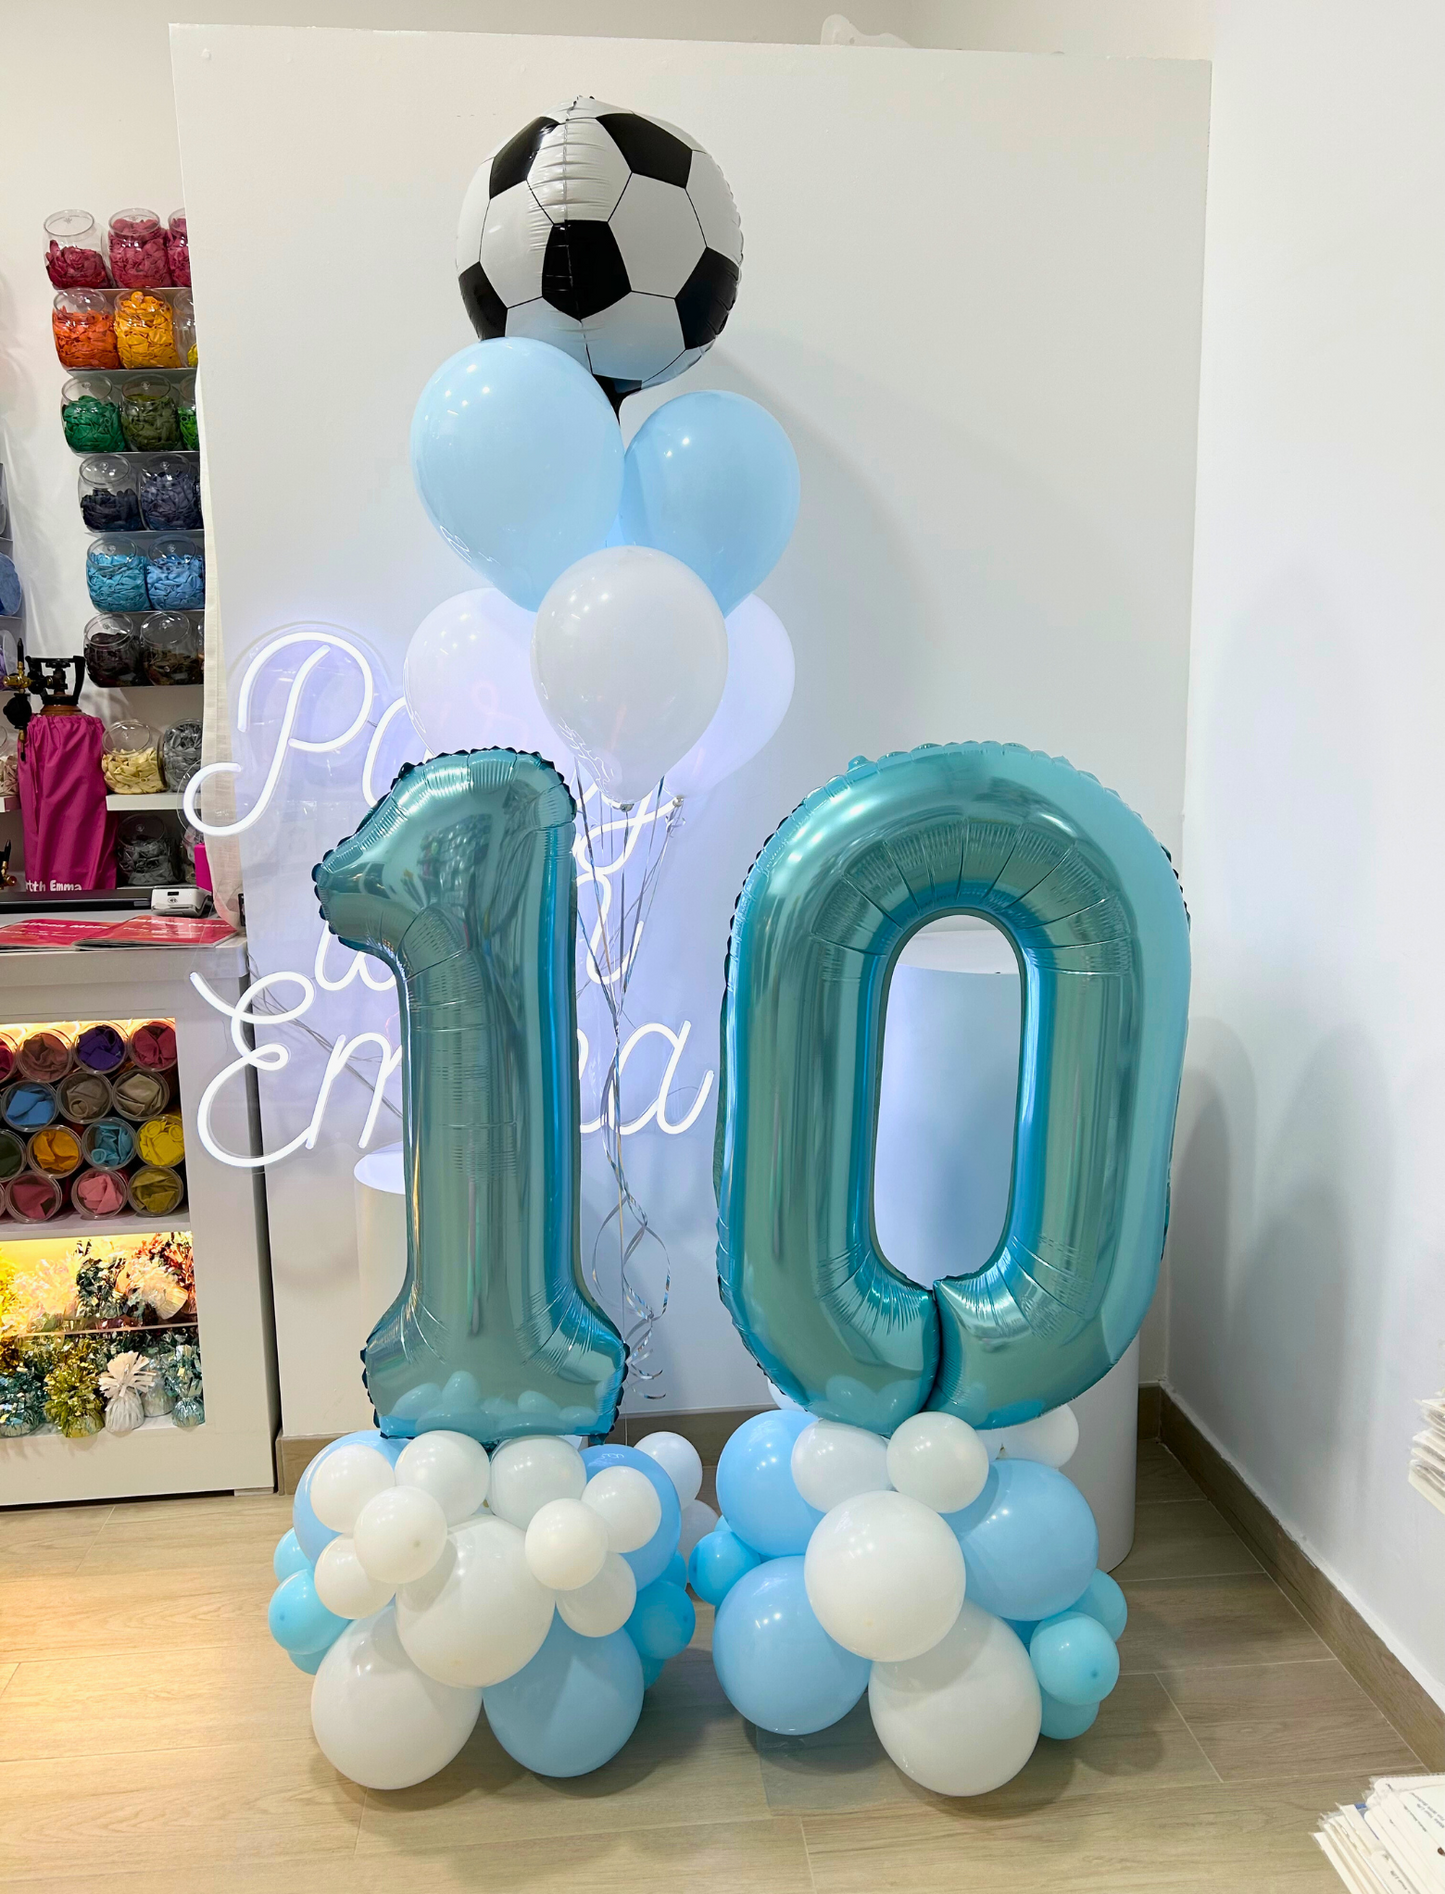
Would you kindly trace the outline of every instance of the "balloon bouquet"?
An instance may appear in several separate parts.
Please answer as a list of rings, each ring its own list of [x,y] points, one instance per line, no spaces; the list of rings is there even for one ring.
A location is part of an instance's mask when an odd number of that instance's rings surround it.
[[[626,394],[664,384],[700,359],[723,328],[736,294],[743,247],[738,215],[721,169],[688,135],[656,120],[581,97],[522,128],[477,170],[458,224],[458,270],[463,299],[481,341],[447,360],[423,390],[410,444],[416,488],[437,530],[489,584],[442,602],[419,626],[406,655],[404,689],[410,717],[432,754],[497,745],[542,752],[571,780],[581,814],[577,859],[586,984],[602,1007],[611,1056],[601,1079],[601,1137],[617,1191],[593,1246],[593,1282],[603,1241],[616,1243],[634,1375],[646,1382],[652,1326],[662,1311],[638,1285],[632,1261],[654,1234],[627,1181],[619,1127],[624,1003],[664,857],[683,810],[754,756],[779,727],[792,695],[795,658],[784,626],[754,592],[787,546],[799,505],[798,463],[783,427],[756,401],[718,390],[671,398],[644,420],[625,451],[616,413]]]

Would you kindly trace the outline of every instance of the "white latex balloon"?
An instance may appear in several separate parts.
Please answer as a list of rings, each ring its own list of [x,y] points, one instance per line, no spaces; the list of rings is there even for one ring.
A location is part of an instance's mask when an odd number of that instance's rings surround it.
[[[525,1533],[525,1553],[529,1567],[539,1583],[555,1591],[570,1591],[587,1584],[601,1572],[609,1551],[608,1529],[602,1517],[584,1502],[566,1498],[549,1501],[535,1513]]]
[[[877,1736],[896,1765],[920,1785],[944,1796],[968,1796],[986,1793],[1010,1780],[1026,1763],[1039,1738],[1042,1704],[1039,1687],[1024,1646],[1008,1625],[965,1600],[952,1629],[934,1649],[905,1662],[874,1664],[869,1683],[869,1706]]]
[[[556,580],[538,609],[532,644],[532,675],[546,716],[611,801],[630,805],[645,795],[702,735],[718,707],[727,674],[728,639],[721,613],[706,584],[679,560],[649,547],[619,546],[602,549],[578,561]]]
[[[383,1454],[359,1443],[333,1448],[315,1468],[310,1481],[310,1500],[317,1519],[334,1532],[351,1534],[358,1515],[368,1501],[394,1484],[393,1466]]]
[[[481,1689],[451,1689],[422,1674],[403,1649],[398,1637],[394,1609],[390,1608],[346,1628],[328,1650],[316,1674],[310,1699],[313,1728],[320,1750],[338,1771],[366,1789],[393,1790],[411,1786],[439,1772],[460,1752],[471,1734],[481,1710]]]
[[[516,1673],[539,1651],[553,1620],[554,1594],[538,1582],[527,1563],[523,1532],[505,1522],[484,1516],[455,1529],[442,1558],[426,1578],[399,1591],[396,1607],[398,1631],[408,1654],[426,1675],[452,1685],[488,1686]]]
[[[1077,1449],[1079,1437],[1078,1421],[1071,1406],[1063,1405],[1030,1421],[1006,1427],[978,1431],[990,1460],[1003,1456],[1010,1458],[1032,1460],[1058,1469],[1066,1465]]]
[[[369,1500],[356,1518],[353,1534],[356,1555],[369,1577],[393,1587],[419,1580],[436,1565],[447,1543],[447,1522],[439,1503],[428,1494],[415,1487],[393,1487]]]
[[[343,1618],[360,1619],[374,1615],[390,1602],[395,1589],[392,1585],[373,1579],[360,1564],[352,1538],[343,1536],[329,1541],[323,1548],[316,1562],[314,1576],[316,1592],[324,1607]]]
[[[490,1476],[490,1463],[485,1449],[468,1435],[440,1430],[421,1434],[403,1449],[395,1465],[396,1485],[414,1487],[430,1494],[441,1506],[449,1526],[457,1525],[474,1515],[486,1499]]]
[[[678,1550],[685,1564],[698,1542],[716,1527],[720,1515],[711,1507],[699,1499],[695,1499],[682,1508],[681,1527]]]
[[[789,1410],[802,1411],[801,1404],[790,1397],[769,1380],[767,1384],[770,1396],[776,1407],[785,1411]]]
[[[637,1451],[644,1453],[667,1472],[677,1492],[680,1505],[686,1506],[697,1497],[702,1481],[702,1463],[696,1448],[685,1437],[672,1432],[660,1431],[649,1435],[634,1443]]]
[[[587,1483],[587,1472],[580,1454],[562,1438],[541,1435],[513,1440],[500,1445],[492,1455],[488,1505],[493,1513],[524,1531],[542,1505],[559,1498],[580,1499]]]
[[[779,618],[755,595],[749,595],[727,616],[728,672],[719,705],[702,736],[666,775],[665,795],[690,798],[701,796],[753,758],[776,733],[791,702],[795,680],[795,661],[790,639]]]
[[[574,762],[543,713],[532,677],[530,651],[534,616],[493,588],[480,588],[446,599],[425,618],[412,637],[405,657],[403,687],[408,715],[431,753],[497,746],[539,751],[570,776]]]
[[[602,1568],[590,1582],[578,1588],[558,1593],[556,1610],[572,1630],[583,1636],[602,1637],[622,1628],[631,1614],[636,1598],[636,1581],[632,1568],[621,1555],[609,1551]]]
[[[940,1513],[956,1512],[971,1504],[981,1493],[988,1478],[989,1456],[977,1432],[957,1416],[939,1412],[920,1412],[902,1422],[888,1442],[886,1459],[890,1483],[897,1489]]]
[[[863,1493],[886,1490],[891,1484],[888,1472],[888,1442],[880,1435],[845,1424],[816,1420],[805,1427],[794,1442],[791,1457],[791,1472],[799,1493],[808,1504],[825,1513],[847,1499]]]
[[[804,1578],[809,1602],[826,1632],[846,1649],[876,1661],[897,1661],[920,1655],[939,1642],[953,1625],[964,1597],[966,1568],[958,1541],[938,1513],[903,1494],[889,1491],[863,1494],[834,1507],[813,1532],[805,1553]]]
[[[589,1480],[583,1494],[583,1504],[597,1515],[604,1525],[610,1551],[625,1553],[638,1551],[657,1533],[662,1517],[660,1498],[648,1477],[636,1468],[623,1465],[605,1468]]]

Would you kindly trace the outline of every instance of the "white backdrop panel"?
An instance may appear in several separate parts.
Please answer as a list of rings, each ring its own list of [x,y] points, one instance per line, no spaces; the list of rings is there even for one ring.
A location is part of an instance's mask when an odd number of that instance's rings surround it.
[[[791,431],[802,464],[803,506],[794,542],[762,592],[790,628],[799,658],[795,705],[773,745],[681,831],[637,976],[635,1018],[694,1022],[680,1087],[712,1067],[727,919],[749,861],[788,808],[852,756],[963,736],[1008,738],[1067,755],[1117,788],[1174,849],[1182,794],[1208,69],[1197,64],[856,49],[256,28],[174,28],[173,55],[204,367],[213,522],[232,661],[271,627],[308,615],[351,625],[383,652],[395,682],[409,631],[469,574],[429,528],[411,488],[405,440],[415,396],[439,361],[471,339],[454,282],[451,238],[462,193],[479,160],[500,138],[571,93],[586,91],[682,123],[719,159],[738,199],[747,243],[740,298],[722,342],[691,376],[625,406],[628,433],[666,396],[697,385],[735,388],[765,402]],[[285,1420],[289,1433],[332,1431],[362,1420],[350,1175],[367,1097],[341,1090],[318,1145],[268,1176]],[[762,1385],[727,1324],[714,1290],[711,1103],[686,1136],[632,1139],[632,1170],[673,1256],[674,1303],[659,1336],[668,1406],[692,1408],[754,1401]],[[307,878],[319,826],[353,827],[360,800],[253,850],[246,884],[253,953],[260,967],[310,965],[316,927]],[[292,1068],[265,1091],[268,1144],[285,1142],[309,1116],[322,1055],[298,1039]],[[332,1005],[342,1024],[375,1023],[352,988]]]

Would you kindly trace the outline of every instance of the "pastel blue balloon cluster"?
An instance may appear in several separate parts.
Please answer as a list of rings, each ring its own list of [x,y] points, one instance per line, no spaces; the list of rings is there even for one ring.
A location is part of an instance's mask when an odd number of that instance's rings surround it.
[[[666,402],[645,421],[624,455],[621,431],[606,396],[587,372],[560,349],[525,338],[503,337],[473,344],[444,362],[421,392],[411,428],[411,458],[416,488],[432,522],[457,552],[516,604],[534,611],[558,576],[603,545],[643,545],[672,555],[704,579],[725,616],[772,570],[788,541],[799,508],[799,467],[786,432],[765,408],[741,395],[712,390],[689,393]]]
[[[805,1412],[788,1410],[757,1416],[735,1432],[723,1450],[716,1475],[720,1522],[692,1549],[688,1579],[697,1595],[716,1608],[712,1657],[728,1701],[752,1723],[779,1734],[800,1735],[824,1729],[847,1715],[868,1688],[872,1665],[828,1636],[809,1601],[804,1581],[804,1553],[823,1516],[800,1495],[791,1471],[792,1446],[813,1418]],[[1098,1533],[1087,1503],[1072,1482],[1052,1467],[1020,1459],[995,1462],[979,1499],[961,1512],[941,1515],[959,1542],[966,1570],[966,1597],[982,1610],[1009,1623],[1026,1647],[1043,1696],[1043,1735],[1063,1740],[1087,1730],[1120,1673],[1116,1645],[1128,1615],[1122,1591],[1112,1578],[1096,1568]]]

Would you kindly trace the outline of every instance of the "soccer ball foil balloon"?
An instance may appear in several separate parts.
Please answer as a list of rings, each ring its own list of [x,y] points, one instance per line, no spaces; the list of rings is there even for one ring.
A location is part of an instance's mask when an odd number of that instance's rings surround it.
[[[459,222],[457,259],[462,297],[479,339],[520,335],[559,346],[593,374],[613,401],[676,376],[702,356],[722,331],[737,294],[743,240],[736,208],[721,169],[687,134],[653,118],[581,96],[553,114],[537,118],[501,145],[478,170],[467,192]]]

